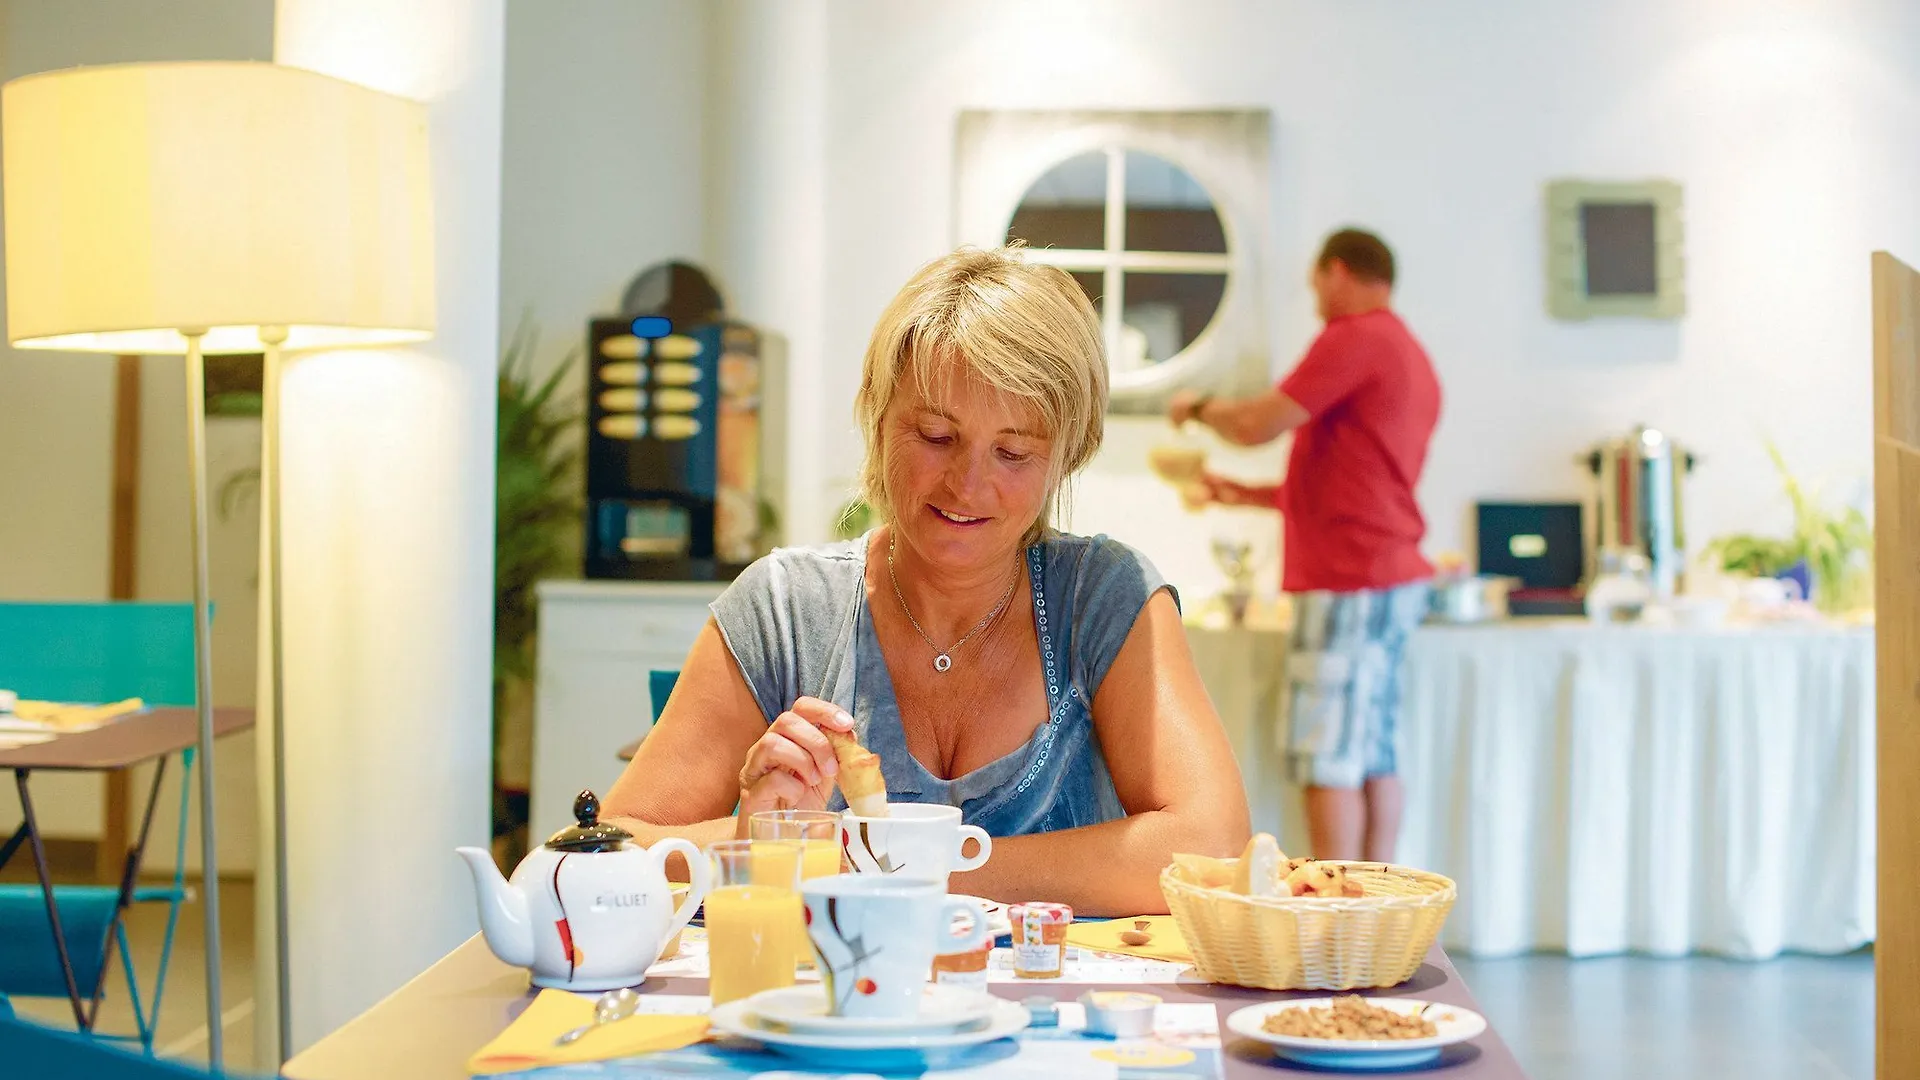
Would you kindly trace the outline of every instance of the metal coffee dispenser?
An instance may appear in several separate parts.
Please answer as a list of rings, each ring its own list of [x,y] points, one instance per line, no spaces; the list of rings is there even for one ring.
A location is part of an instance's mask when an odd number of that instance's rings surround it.
[[[1589,580],[1600,573],[1617,573],[1623,568],[1644,566],[1655,596],[1675,596],[1683,581],[1687,547],[1683,524],[1683,492],[1687,475],[1696,462],[1693,454],[1662,431],[1640,425],[1623,436],[1603,441],[1591,449],[1584,460],[1595,479],[1595,506],[1594,565],[1589,568]]]

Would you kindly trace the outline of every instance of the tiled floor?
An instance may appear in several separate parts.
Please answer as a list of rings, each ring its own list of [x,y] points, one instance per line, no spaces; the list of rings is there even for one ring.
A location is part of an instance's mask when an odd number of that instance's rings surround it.
[[[1479,961],[1455,958],[1460,971],[1533,1080],[1873,1080],[1873,971],[1870,953],[1834,958],[1790,957],[1763,964],[1707,959],[1608,958],[1573,961],[1555,955]]]

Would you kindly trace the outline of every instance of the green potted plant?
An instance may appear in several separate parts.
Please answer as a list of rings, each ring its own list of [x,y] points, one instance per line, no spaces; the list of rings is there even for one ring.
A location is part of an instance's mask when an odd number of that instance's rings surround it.
[[[1866,606],[1871,603],[1873,530],[1864,513],[1856,507],[1832,510],[1792,474],[1779,450],[1770,441],[1765,448],[1778,473],[1793,511],[1793,531],[1787,538],[1738,534],[1718,538],[1709,545],[1708,552],[1727,573],[1766,577],[1791,576],[1810,588],[1811,597],[1824,613],[1839,614]]]
[[[541,579],[576,574],[582,534],[581,449],[578,439],[580,401],[560,390],[579,358],[574,351],[537,382],[530,368],[538,336],[524,321],[504,350],[498,377],[494,661],[493,665],[495,834],[505,840],[504,860],[511,866],[525,849],[525,777],[516,776],[530,757],[532,684],[534,679],[537,606],[535,587]]]
[[[864,500],[854,497],[843,504],[836,513],[834,525],[834,533],[837,539],[846,540],[855,539],[867,532],[874,522],[874,516],[871,509]]]

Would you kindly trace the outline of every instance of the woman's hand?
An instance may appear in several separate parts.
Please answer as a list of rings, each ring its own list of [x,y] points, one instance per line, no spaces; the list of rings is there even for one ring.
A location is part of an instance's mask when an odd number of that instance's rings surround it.
[[[737,832],[745,838],[749,818],[755,811],[785,809],[824,809],[833,791],[838,770],[837,755],[822,728],[847,733],[853,729],[853,718],[832,703],[804,696],[781,714],[749,749],[739,776],[740,793]]]

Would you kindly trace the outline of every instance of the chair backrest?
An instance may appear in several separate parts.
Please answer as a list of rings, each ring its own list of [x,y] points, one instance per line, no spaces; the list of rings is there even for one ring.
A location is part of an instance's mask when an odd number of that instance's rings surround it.
[[[661,716],[668,698],[677,682],[680,671],[657,669],[649,671],[649,692],[652,708],[653,720],[656,724]]]
[[[212,1073],[177,1062],[143,1055],[76,1033],[56,1030],[26,1020],[0,1018],[0,1060],[7,1063],[6,1075],[24,1077],[57,1077],[73,1080],[212,1080]],[[224,1072],[225,1080],[237,1080],[243,1074]]]
[[[26,699],[104,703],[138,696],[151,705],[191,706],[196,703],[193,608],[189,603],[109,602],[18,603],[0,602],[0,689],[13,690]]]

